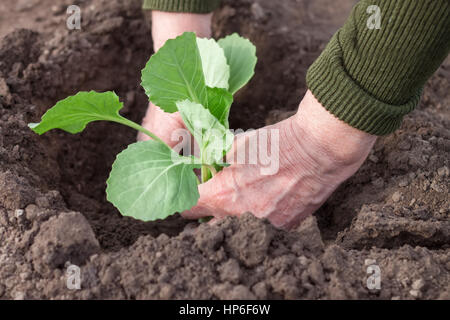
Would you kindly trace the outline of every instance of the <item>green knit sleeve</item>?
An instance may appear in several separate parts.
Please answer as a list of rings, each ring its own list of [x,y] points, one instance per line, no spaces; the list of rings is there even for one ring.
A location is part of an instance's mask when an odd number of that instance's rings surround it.
[[[146,9],[163,11],[176,12],[202,13],[208,13],[213,11],[220,5],[220,0],[144,0],[143,8]]]
[[[400,126],[403,116],[413,110],[419,102],[424,84],[437,69],[449,53],[450,47],[450,0],[362,0],[354,8],[345,25],[336,33],[320,56],[309,69],[307,75],[307,84],[312,93],[328,111],[351,126],[375,135],[383,135],[391,133]]]

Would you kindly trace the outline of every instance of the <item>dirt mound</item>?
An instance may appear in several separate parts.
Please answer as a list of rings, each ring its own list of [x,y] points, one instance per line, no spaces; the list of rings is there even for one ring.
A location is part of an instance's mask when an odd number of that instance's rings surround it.
[[[26,123],[38,120],[44,111],[59,99],[81,90],[115,90],[125,103],[124,115],[138,122],[145,111],[147,98],[139,86],[140,72],[151,53],[150,29],[138,1],[95,0],[87,4],[79,0],[83,15],[82,31],[65,29],[64,10],[55,10],[51,29],[43,28],[40,33],[24,29],[15,30],[0,42],[0,299],[59,298],[152,298],[252,299],[345,298],[389,299],[410,298],[450,298],[450,221],[449,217],[450,101],[450,63],[444,63],[426,87],[421,106],[406,118],[402,128],[392,135],[379,139],[369,158],[355,176],[342,185],[322,208],[293,232],[280,231],[248,214],[239,218],[228,218],[213,226],[188,222],[176,216],[164,221],[146,223],[123,217],[105,199],[105,182],[115,155],[135,140],[135,132],[115,124],[97,123],[78,136],[55,131],[39,137],[29,130]],[[266,0],[224,1],[214,20],[215,35],[219,37],[236,31],[251,39],[257,46],[259,61],[254,80],[238,96],[231,115],[231,128],[254,128],[284,118],[294,110],[306,90],[305,79],[306,69],[318,55],[335,29],[341,24],[354,1],[344,1],[338,12],[329,10],[336,7],[332,1],[284,1],[282,6]],[[81,266],[81,290],[68,290],[66,269],[71,263]],[[367,267],[377,265],[381,271],[381,290],[367,288]]]

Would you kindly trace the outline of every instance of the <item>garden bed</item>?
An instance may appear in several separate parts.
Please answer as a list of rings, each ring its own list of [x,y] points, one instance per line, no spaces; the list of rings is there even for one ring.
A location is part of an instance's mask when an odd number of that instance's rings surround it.
[[[0,44],[0,299],[88,299],[92,298],[161,299],[187,298],[192,299],[299,299],[304,298],[423,299],[450,298],[450,225],[449,172],[450,162],[450,63],[448,58],[426,86],[421,105],[409,115],[396,133],[379,139],[372,153],[356,175],[342,185],[320,210],[293,232],[281,231],[247,213],[239,218],[228,218],[214,226],[187,221],[177,215],[167,220],[146,223],[122,216],[105,198],[105,182],[116,154],[135,140],[135,131],[115,124],[100,123],[88,127],[81,135],[71,135],[60,131],[50,132],[39,138],[27,127],[27,123],[37,121],[43,113],[58,100],[81,90],[113,90],[125,100],[124,115],[137,122],[143,117],[148,100],[140,86],[140,72],[152,52],[149,24],[140,7],[140,1],[94,0],[74,1],[82,7],[83,18],[82,31],[65,29],[65,10],[53,10],[53,25],[38,25],[32,29],[18,29],[4,36]],[[219,38],[236,31],[256,44],[259,59],[254,80],[237,96],[231,112],[230,128],[255,128],[278,121],[291,114],[306,91],[305,72],[336,29],[345,19],[354,1],[345,1],[337,7],[334,1],[284,1],[279,6],[268,0],[252,1],[225,1],[214,17],[214,35]],[[81,266],[82,285],[80,290],[69,290],[66,285],[66,266],[71,263]],[[374,263],[381,267],[381,290],[367,289],[367,266]],[[34,8],[30,7],[22,12],[32,17]],[[64,9],[65,0],[57,3]]]

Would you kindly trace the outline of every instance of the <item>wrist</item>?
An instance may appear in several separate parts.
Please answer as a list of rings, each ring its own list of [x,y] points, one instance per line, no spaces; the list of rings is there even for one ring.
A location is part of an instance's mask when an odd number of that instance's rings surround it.
[[[307,144],[306,150],[311,150],[313,158],[331,161],[339,166],[345,166],[360,165],[365,159],[374,145],[377,137],[360,130],[352,127],[334,116],[325,109],[309,90],[308,91],[300,104],[298,112],[292,118],[292,122],[297,140],[302,144]]]
[[[211,38],[211,29],[212,13],[204,14],[177,12],[166,12],[153,10],[152,13],[152,34],[155,53],[161,48],[168,39],[172,39],[186,32],[195,32],[198,37],[205,38]]]

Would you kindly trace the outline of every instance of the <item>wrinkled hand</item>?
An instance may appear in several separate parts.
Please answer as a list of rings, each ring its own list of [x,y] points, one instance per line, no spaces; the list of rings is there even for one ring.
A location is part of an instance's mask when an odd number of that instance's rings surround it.
[[[376,137],[351,127],[337,119],[322,107],[309,90],[301,103],[297,114],[272,126],[236,136],[232,150],[227,155],[227,162],[233,165],[224,169],[207,182],[199,186],[200,198],[197,205],[190,210],[183,213],[184,217],[194,219],[210,216],[220,219],[228,215],[238,216],[248,211],[260,218],[266,218],[278,227],[288,229],[296,226],[305,218],[319,208],[339,185],[356,172],[364,161],[375,142]],[[263,172],[268,170],[260,160],[256,164],[242,164],[243,161],[238,161],[237,154],[243,151],[242,147],[256,136],[261,137],[264,130],[274,130],[279,132],[279,169],[274,175],[264,175]],[[276,140],[276,135],[268,135],[268,151]]]

